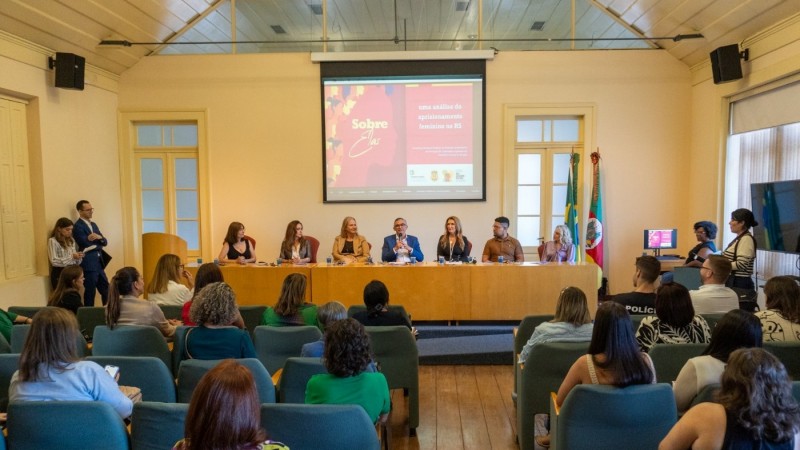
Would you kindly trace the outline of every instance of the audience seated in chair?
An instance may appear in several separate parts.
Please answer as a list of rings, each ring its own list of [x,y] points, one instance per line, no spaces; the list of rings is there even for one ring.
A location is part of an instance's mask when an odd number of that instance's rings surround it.
[[[317,320],[319,325],[323,332],[334,322],[347,318],[347,311],[342,303],[335,301],[331,301],[318,308],[317,313]],[[324,335],[319,340],[314,342],[304,344],[301,350],[300,357],[322,357],[324,353]]]
[[[792,384],[782,364],[773,356],[762,348],[737,349],[731,355],[721,377],[720,390],[717,397],[719,403],[700,403],[689,410],[673,428],[657,448],[661,450],[700,448],[715,450],[726,448],[746,448],[797,449],[800,444],[800,407],[792,395]]]
[[[632,292],[615,295],[612,300],[623,305],[630,314],[655,314],[656,282],[660,273],[661,265],[659,261],[653,256],[641,256],[636,258],[635,269],[633,280],[634,291]]]
[[[353,318],[365,326],[382,326],[403,325],[414,331],[413,327],[407,318],[388,308],[389,302],[389,293],[387,288],[384,283],[378,280],[373,280],[365,286],[363,295],[366,311],[361,311],[354,314]]]
[[[240,315],[234,292],[228,284],[223,282],[217,282],[205,286],[191,308],[190,317],[198,326],[188,329],[184,337],[184,348],[185,356],[189,358],[201,359],[256,358],[256,353],[250,335],[244,328],[243,320]]]
[[[614,302],[605,302],[597,310],[594,328],[588,354],[575,361],[558,390],[556,406],[561,406],[572,388],[580,384],[600,384],[621,387],[643,384],[652,384],[656,382],[656,376],[652,363],[646,353],[640,352],[633,333],[629,315],[624,306]],[[536,440],[541,444],[549,444],[549,436]]]
[[[542,323],[535,328],[530,338],[522,350],[519,357],[519,364],[524,364],[527,357],[534,345],[546,342],[587,342],[591,340],[593,326],[588,307],[586,296],[582,290],[576,287],[567,287],[561,291],[557,303],[554,318],[550,321]]]
[[[660,286],[657,291],[655,304],[656,316],[645,317],[636,331],[636,338],[642,351],[647,352],[656,344],[708,343],[711,332],[705,319],[695,313],[689,291],[683,286],[676,283],[667,283]]]
[[[325,342],[324,364],[329,373],[315,375],[309,380],[306,390],[306,404],[356,404],[362,406],[373,422],[385,422],[390,411],[390,398],[388,385],[383,373],[366,372],[371,360],[370,341],[363,326],[354,319],[348,318],[334,322],[326,331]]]
[[[764,341],[800,342],[800,287],[794,278],[787,276],[777,276],[768,280],[764,288],[764,293],[766,297],[766,310],[755,313],[761,321]]]
[[[147,288],[148,300],[160,305],[170,305],[181,306],[192,298],[193,294],[192,290],[194,286],[194,282],[192,274],[186,270],[179,256],[172,254],[164,254],[158,260],[152,279]],[[181,278],[185,279],[186,285],[181,283]]]
[[[36,314],[20,358],[19,369],[12,377],[9,390],[10,402],[25,401],[98,401],[110,404],[121,418],[127,418],[132,412],[133,401],[120,388],[114,379],[96,363],[88,361],[82,361],[78,358],[76,343],[80,335],[75,315],[67,310],[55,307],[46,307]],[[140,391],[137,398],[141,399]]]
[[[261,426],[261,412],[258,394],[252,374],[246,367],[232,360],[224,360],[203,376],[193,393],[186,416],[184,438],[173,446],[175,450],[184,450],[225,448],[288,449],[283,444],[267,440],[266,432]]]
[[[725,313],[731,310],[739,308],[739,299],[737,293],[725,285],[731,271],[731,262],[726,258],[719,255],[710,255],[702,264],[699,270],[699,275],[701,284],[697,290],[691,290],[690,293],[696,314]]]
[[[310,325],[317,326],[317,305],[304,302],[307,283],[307,279],[305,275],[300,273],[292,273],[285,278],[282,287],[280,296],[274,307],[268,307],[265,311],[261,323],[263,325],[280,327],[285,326]]]
[[[729,312],[718,322],[712,333],[710,343],[701,356],[689,359],[681,370],[673,384],[673,388],[678,412],[683,412],[687,410],[695,396],[707,385],[720,383],[720,377],[731,354],[735,350],[742,348],[762,347],[762,334],[760,322],[753,314],[738,309]]]
[[[84,282],[83,269],[78,265],[72,265],[64,268],[60,273],[58,282],[48,300],[48,306],[53,306],[65,308],[76,314],[79,307],[83,306]]]
[[[193,297],[182,306],[182,320],[184,325],[191,326],[197,325],[190,319],[190,310],[194,300],[196,299],[199,293],[206,285],[217,282],[223,282],[224,278],[218,264],[210,263],[206,263],[199,266],[195,279],[195,288],[193,292]]]
[[[175,327],[181,324],[178,320],[167,320],[158,305],[147,300],[140,299],[144,289],[144,280],[138,270],[132,267],[124,267],[116,272],[111,281],[108,302],[106,309],[106,323],[109,329],[113,329],[119,325],[139,325],[156,327],[165,338],[171,338],[175,331]]]

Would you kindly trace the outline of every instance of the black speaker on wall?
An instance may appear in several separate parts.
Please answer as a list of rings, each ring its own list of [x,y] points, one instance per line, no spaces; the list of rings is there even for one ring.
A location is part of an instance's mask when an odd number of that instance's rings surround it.
[[[737,80],[743,78],[742,70],[740,61],[741,57],[738,44],[733,44],[727,46],[719,47],[710,53],[714,83],[719,84]]]
[[[50,58],[50,69],[55,68],[55,87],[67,89],[82,90],[84,89],[85,58],[71,53],[62,53],[58,52],[55,59]]]

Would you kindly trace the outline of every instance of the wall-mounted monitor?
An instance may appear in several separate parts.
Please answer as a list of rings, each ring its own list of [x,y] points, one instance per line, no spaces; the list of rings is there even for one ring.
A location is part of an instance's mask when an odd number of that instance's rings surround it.
[[[644,229],[644,249],[649,250],[656,250],[657,255],[659,254],[661,249],[673,249],[677,248],[677,229]]]
[[[327,62],[321,64],[323,127],[323,152],[324,202],[472,201],[485,201],[485,139],[484,135],[485,60],[417,61]]]
[[[759,250],[800,254],[800,180],[751,184],[752,211],[759,225],[753,228],[752,232],[757,241]]]

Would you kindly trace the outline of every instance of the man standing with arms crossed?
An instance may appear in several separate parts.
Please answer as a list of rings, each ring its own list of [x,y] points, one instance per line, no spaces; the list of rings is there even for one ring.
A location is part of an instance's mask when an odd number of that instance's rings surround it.
[[[103,305],[107,304],[109,283],[105,273],[102,256],[103,248],[108,244],[106,239],[100,232],[99,227],[91,220],[93,215],[93,206],[86,200],[81,200],[75,205],[80,218],[74,222],[73,237],[80,251],[85,253],[81,266],[84,271],[84,306],[93,306],[97,290],[100,293]]]

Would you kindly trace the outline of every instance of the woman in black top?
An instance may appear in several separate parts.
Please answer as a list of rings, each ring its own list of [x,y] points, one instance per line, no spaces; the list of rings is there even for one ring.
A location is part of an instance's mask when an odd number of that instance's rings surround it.
[[[69,310],[76,314],[79,307],[83,306],[84,284],[84,276],[82,268],[78,265],[72,265],[64,268],[59,277],[58,284],[48,300],[48,306],[54,306],[64,308]]]
[[[365,326],[380,326],[403,325],[413,330],[409,319],[401,314],[388,309],[389,299],[389,293],[384,283],[377,280],[373,280],[364,287],[364,301],[367,310],[358,312],[353,315],[354,318]]]
[[[437,247],[437,258],[443,256],[446,261],[457,261],[468,262],[470,250],[470,243],[464,235],[463,237],[461,222],[459,218],[455,216],[451,216],[446,219],[445,232],[440,238]]]
[[[685,263],[686,266],[695,267],[701,267],[706,258],[717,251],[714,241],[717,233],[717,226],[713,223],[709,221],[701,221],[694,224],[694,230],[698,243],[689,253]]]

